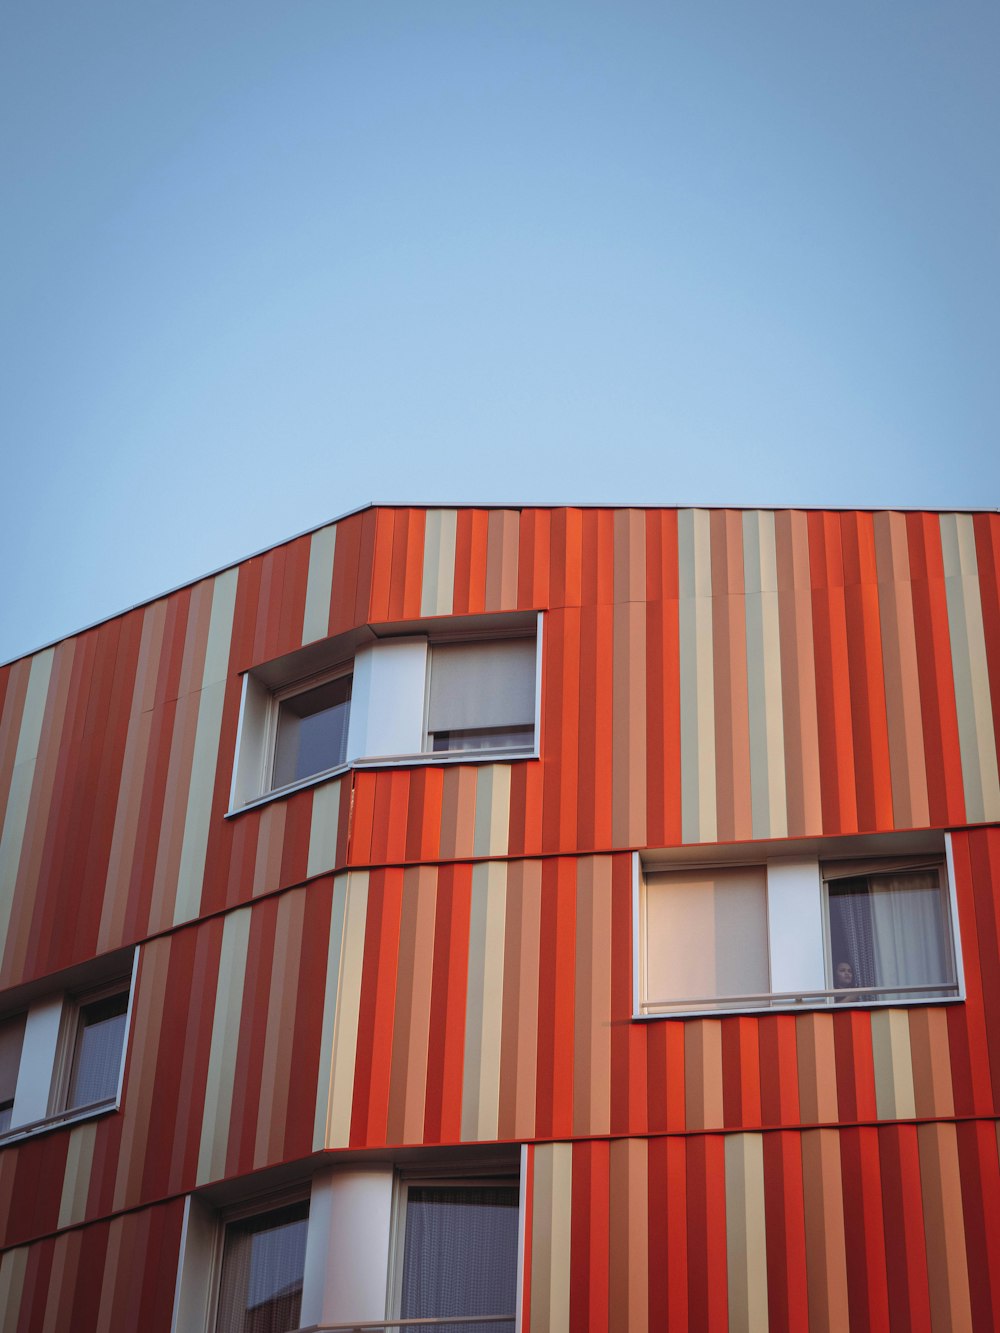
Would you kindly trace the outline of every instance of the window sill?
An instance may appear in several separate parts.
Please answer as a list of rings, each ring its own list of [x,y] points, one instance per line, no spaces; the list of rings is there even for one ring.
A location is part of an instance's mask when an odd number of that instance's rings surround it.
[[[30,1138],[61,1128],[119,1111],[119,1101],[115,1098],[87,1106],[53,1114],[42,1119],[14,1127],[0,1133],[0,1149]]]
[[[224,818],[233,819],[246,812],[326,783],[340,777],[353,770],[389,769],[466,764],[488,764],[532,760],[538,760],[540,756],[537,748],[522,747],[491,750],[464,750],[429,752],[414,754],[360,758],[299,781],[265,793],[227,811]]]
[[[673,1007],[645,1007],[631,1015],[634,1021],[673,1019],[700,1019],[735,1016],[752,1017],[765,1017],[773,1014],[840,1013],[853,1011],[964,1003],[966,997],[957,986],[948,986],[948,994],[928,995],[932,987],[921,987],[918,994],[907,996],[896,988],[885,999],[867,992],[865,997],[852,1000],[837,998],[834,992],[815,992],[796,997],[777,996],[770,999],[752,1000],[748,997],[741,1003],[736,997],[729,1007],[699,1007],[695,1008]]]

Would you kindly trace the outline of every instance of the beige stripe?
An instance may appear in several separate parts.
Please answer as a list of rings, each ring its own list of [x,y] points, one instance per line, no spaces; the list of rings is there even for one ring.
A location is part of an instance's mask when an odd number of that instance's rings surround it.
[[[342,784],[339,780],[313,789],[307,867],[307,876],[311,877],[335,868],[339,827],[339,815]]]
[[[725,1148],[727,1253],[729,1306],[729,1328],[732,1333],[761,1333],[768,1328],[766,1249],[762,1136],[758,1134],[739,1134],[725,1137]]]
[[[33,658],[18,738],[8,800],[0,840],[0,946],[4,944],[9,926],[19,865],[21,857],[35,770],[54,658],[54,649],[48,649]]]
[[[230,1119],[251,922],[251,908],[245,908],[227,915],[224,923],[213,1022],[196,1183],[201,1184],[224,1174],[230,1124]]]
[[[532,1245],[532,1328],[538,1333],[560,1333],[569,1330],[570,1291],[572,1144],[556,1143],[537,1146],[534,1151],[535,1200]]]
[[[178,884],[173,921],[174,925],[193,918],[199,910],[209,832],[213,815],[212,807],[238,580],[238,570],[227,570],[214,580],[211,618],[204,668],[178,878]]]
[[[128,900],[152,722],[152,705],[166,619],[166,602],[160,601],[147,608],[144,615],[116,809],[115,821],[104,896],[98,946],[103,951],[120,942]]]
[[[522,875],[521,953],[519,961],[519,984],[517,1000],[517,1043],[515,1121],[513,1138],[530,1138],[535,1131],[540,951],[541,879],[541,863],[537,861],[520,862],[519,871]]]
[[[295,1006],[304,917],[305,894],[302,890],[280,896],[276,915],[268,1003],[253,1161],[256,1168],[281,1159],[286,1115],[291,1078],[291,1034],[295,1027]]]
[[[473,867],[471,891],[464,1058],[463,1067],[462,1124],[461,1137],[466,1140],[474,1140],[477,1136],[479,1120],[479,1101],[480,1081],[478,1076],[481,1055],[485,976],[486,930],[487,864],[479,863]]]
[[[680,677],[681,695],[681,751],[682,835],[685,842],[713,841],[716,836],[714,679],[711,579],[710,529],[708,512],[700,510],[681,510],[678,519]]]
[[[973,822],[1000,820],[1000,774],[998,770],[996,737],[994,731],[976,550],[972,515],[941,515],[940,522],[943,548],[950,635],[951,639],[967,817]]]
[[[917,1130],[921,1182],[924,1202],[923,1216],[927,1250],[928,1278],[932,1326],[936,1333],[971,1333],[973,1328],[960,1171],[955,1124],[922,1124]]]
[[[686,1129],[709,1129],[721,1127],[724,1119],[721,1039],[722,1025],[720,1020],[704,1019],[685,1025],[685,1097]]]
[[[787,820],[780,640],[774,514],[769,512],[746,512],[743,516],[744,565],[751,772],[753,837],[786,837]]]
[[[331,525],[311,535],[305,606],[303,619],[302,640],[303,644],[328,636],[336,539],[336,525]]]
[[[798,1053],[798,1080],[801,1118],[803,1122],[834,1123],[839,1115],[836,1073],[833,1015],[818,1013],[796,1016],[796,1042]]]
[[[63,1181],[58,1222],[60,1228],[73,1225],[85,1219],[97,1126],[92,1122],[77,1127],[71,1132]]]
[[[405,1079],[404,1142],[417,1143],[423,1140],[433,972],[434,941],[437,898],[437,870],[431,867],[423,866],[407,873],[404,879],[404,893],[411,884],[417,899],[413,948],[413,981],[409,1020],[407,1060]]]
[[[850,1327],[848,1297],[839,1130],[826,1129],[802,1132],[803,1182],[809,1316],[809,1333],[840,1333]]]
[[[506,854],[508,849],[511,771],[509,765],[482,766],[477,768],[475,830],[472,854],[478,856]]]
[[[337,1005],[345,932],[347,876],[342,874],[334,880],[331,913],[317,1087],[317,1100],[314,1124],[313,1148],[315,1152],[324,1149],[327,1142],[332,1093],[333,1055],[336,1027]]]
[[[907,1011],[900,1009],[881,1009],[871,1014],[871,1027],[877,1113],[879,1117],[888,1119],[911,1118],[915,1115],[915,1105],[909,1022]]]
[[[252,896],[257,897],[279,886],[288,802],[271,803],[261,812],[257,825],[257,842],[252,889]]]
[[[95,1327],[95,1333],[111,1333],[115,1326],[112,1322],[116,1297],[120,1295],[120,1283],[123,1273],[123,1266],[120,1259],[126,1224],[134,1225],[134,1217],[119,1217],[113,1218],[108,1229],[108,1241],[101,1284],[101,1302]]]
[[[950,1055],[947,1010],[941,1007],[915,1008],[907,1010],[910,1033],[910,1043],[913,1077],[915,1116],[954,1116],[955,1110]]]
[[[462,1126],[462,1138],[469,1140],[496,1139],[498,1129],[500,1058],[506,899],[506,864],[491,862],[473,867],[470,931]]]
[[[609,1146],[609,1219],[610,1228],[609,1281],[609,1333],[643,1333],[648,1327],[649,1258],[648,1249],[648,1148],[645,1139],[612,1140]]]
[[[25,1246],[20,1248],[7,1251],[0,1256],[0,1333],[17,1333],[29,1247]]]
[[[150,1117],[153,1101],[156,1067],[163,1023],[170,1018],[165,1001],[170,954],[170,939],[158,939],[142,946],[127,1074],[123,1090],[123,1120],[113,1204],[115,1210],[132,1206],[140,1200]]]
[[[453,611],[454,595],[454,576],[457,518],[457,511],[449,509],[445,510],[426,510],[423,575],[421,597],[421,615],[434,615],[449,614]]]
[[[327,1130],[327,1148],[345,1147],[349,1145],[354,1094],[354,1084],[367,910],[369,878],[367,871],[353,871],[348,874],[344,935],[334,1033],[331,1081],[330,1112]]]

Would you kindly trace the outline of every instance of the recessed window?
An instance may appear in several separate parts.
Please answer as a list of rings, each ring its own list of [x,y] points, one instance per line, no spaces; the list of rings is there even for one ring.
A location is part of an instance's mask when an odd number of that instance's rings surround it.
[[[538,745],[540,617],[519,613],[438,619],[383,627],[367,626],[254,668],[245,675],[231,796],[230,813],[337,775],[345,766],[471,762],[536,757]]]
[[[343,674],[323,683],[278,697],[276,706],[274,754],[271,788],[277,789],[341,766],[345,763],[350,711],[352,679],[351,674]]]
[[[834,857],[834,841],[846,850],[865,839],[831,840],[829,860],[813,839],[807,855],[790,843],[783,846],[784,855],[757,862],[647,867],[637,888],[637,1016],[747,1011],[839,1004],[888,1004],[956,998],[960,993],[951,900],[944,857]]]
[[[432,752],[530,749],[534,740],[536,662],[536,641],[534,637],[509,640],[432,644],[430,649],[428,698],[427,747]]]
[[[65,973],[66,987],[43,992],[36,984],[28,987],[21,1011],[0,1021],[0,1134],[32,1133],[69,1120],[116,1107],[126,1043],[131,983],[127,978],[107,979],[132,958],[120,954],[98,964]]]
[[[399,1318],[428,1320],[468,1316],[497,1316],[496,1323],[448,1325],[462,1333],[475,1333],[476,1329],[513,1327],[516,1308],[519,1196],[517,1185],[453,1182],[437,1184],[407,1183],[402,1224],[402,1271],[400,1283]]]
[[[824,868],[827,891],[830,951],[830,986],[838,991],[837,1000],[933,998],[954,988],[954,961],[950,943],[948,906],[941,880],[942,868],[937,865],[887,867],[867,866],[865,874],[835,864]]]
[[[306,1200],[260,1214],[232,1221],[226,1226],[215,1333],[286,1333],[299,1327],[301,1307],[309,1206]]]

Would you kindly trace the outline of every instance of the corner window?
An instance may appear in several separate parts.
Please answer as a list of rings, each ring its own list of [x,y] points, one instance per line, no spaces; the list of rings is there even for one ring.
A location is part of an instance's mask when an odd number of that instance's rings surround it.
[[[402,1320],[426,1321],[466,1316],[477,1317],[477,1324],[450,1324],[461,1333],[473,1333],[477,1329],[505,1329],[515,1325],[519,1212],[519,1190],[515,1184],[450,1182],[446,1183],[407,1182],[403,1185],[397,1242],[397,1266],[401,1263],[397,1316]]]
[[[270,789],[278,789],[336,768],[345,764],[351,699],[352,678],[350,674],[340,674],[332,679],[283,693],[277,697],[274,718],[275,734]]]
[[[225,1229],[215,1333],[289,1333],[299,1327],[302,1297],[309,1205],[303,1200],[280,1208],[230,1221]]]
[[[896,837],[787,843],[763,849],[783,853],[743,865],[738,856],[752,848],[713,849],[732,858],[726,864],[669,864],[684,852],[665,853],[666,865],[647,864],[637,882],[636,1016],[757,1011],[838,1004],[884,1004],[953,999],[960,995],[953,906],[942,848],[930,856],[850,856],[861,844],[899,845]]]
[[[536,613],[441,618],[386,626],[367,626],[255,668],[245,675],[229,813],[334,776],[347,766],[469,762],[536,757],[538,736],[541,619]]]
[[[32,1133],[116,1107],[126,1043],[131,986],[127,976],[95,985],[95,980],[134,960],[117,955],[113,960],[71,971],[64,989],[18,988],[27,994],[21,1011],[0,1021],[0,1135],[11,1137]]]

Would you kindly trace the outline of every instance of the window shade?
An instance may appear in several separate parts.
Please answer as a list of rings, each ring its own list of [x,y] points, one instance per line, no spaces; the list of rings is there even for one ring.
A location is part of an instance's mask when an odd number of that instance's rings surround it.
[[[766,909],[766,874],[763,867],[671,871],[649,877],[646,893],[646,991],[649,1002],[678,1002],[763,994],[769,990],[768,943]]]
[[[428,729],[429,733],[495,727],[533,725],[535,716],[535,682],[536,642],[533,637],[513,640],[437,645],[432,648]]]

